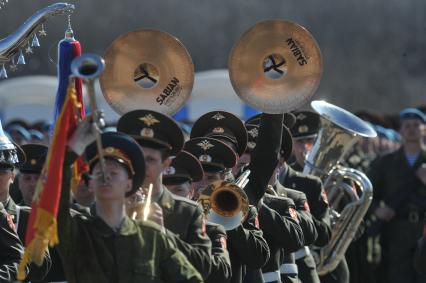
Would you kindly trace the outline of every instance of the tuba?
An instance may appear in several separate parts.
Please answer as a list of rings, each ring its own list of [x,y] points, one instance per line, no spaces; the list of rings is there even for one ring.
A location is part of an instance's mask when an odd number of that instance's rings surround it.
[[[247,215],[249,206],[248,198],[243,189],[249,181],[248,178],[251,170],[245,170],[235,182],[217,181],[210,184],[202,191],[198,201],[202,206],[206,217],[208,221],[222,225],[226,230],[230,230],[234,229],[244,221]]]
[[[332,224],[332,236],[330,242],[324,247],[320,249],[317,271],[321,275],[327,274],[336,268],[338,264],[343,258],[348,247],[355,236],[357,230],[372,201],[373,188],[370,181],[364,173],[354,169],[343,167],[340,163],[350,148],[362,137],[372,138],[378,135],[371,126],[351,113],[325,101],[312,101],[311,106],[320,114],[322,126],[312,149],[307,156],[303,173],[315,175],[323,181],[325,190],[332,210],[331,216]],[[347,204],[343,204],[343,199]]]

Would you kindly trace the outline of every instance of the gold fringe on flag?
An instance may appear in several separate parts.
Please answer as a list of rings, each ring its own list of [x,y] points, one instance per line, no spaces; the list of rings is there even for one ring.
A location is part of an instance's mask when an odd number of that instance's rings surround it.
[[[43,208],[37,206],[34,226],[35,232],[34,237],[31,241],[28,246],[26,246],[19,265],[17,279],[21,281],[25,280],[26,276],[26,266],[32,262],[39,266],[43,265],[45,251],[47,250],[48,246],[52,247],[58,244],[59,242],[57,230],[57,220],[55,215]],[[39,203],[39,198],[44,189],[43,178],[45,170],[48,170],[47,165],[49,164],[52,157],[52,152],[49,150],[43,169],[43,171],[38,181],[36,191],[33,198],[33,203],[35,202]],[[67,95],[63,106],[66,106],[69,98],[73,102],[73,106],[77,108],[82,107],[81,103],[78,102],[74,82],[70,82],[67,89]],[[73,170],[72,184],[78,184],[78,176],[77,171]],[[61,124],[65,112],[63,108],[57,121],[57,124]],[[56,126],[55,128],[52,144],[56,144]]]

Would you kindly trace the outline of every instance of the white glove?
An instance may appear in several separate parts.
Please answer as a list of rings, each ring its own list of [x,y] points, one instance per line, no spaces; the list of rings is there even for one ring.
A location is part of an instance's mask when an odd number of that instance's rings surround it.
[[[79,156],[83,155],[85,148],[96,140],[96,136],[97,126],[92,123],[92,116],[88,115],[80,122],[72,135],[69,140],[67,145],[71,150]],[[98,112],[98,117],[100,117],[100,122],[98,123],[102,126],[104,125],[103,116],[103,112]]]

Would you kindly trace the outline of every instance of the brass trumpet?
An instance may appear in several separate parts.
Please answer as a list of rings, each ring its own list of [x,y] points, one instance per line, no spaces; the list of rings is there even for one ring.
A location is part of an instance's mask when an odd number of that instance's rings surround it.
[[[198,201],[202,206],[205,214],[208,221],[222,225],[226,230],[230,230],[234,229],[244,221],[247,215],[249,203],[248,198],[243,189],[247,185],[250,172],[250,170],[246,170],[233,184],[232,182],[220,181],[213,182],[204,189],[201,194]]]
[[[105,159],[103,155],[103,150],[102,143],[100,135],[101,133],[100,129],[104,126],[98,112],[95,95],[94,86],[94,80],[99,77],[102,73],[105,67],[105,63],[102,57],[94,54],[86,53],[74,59],[71,64],[71,71],[74,77],[82,79],[86,84],[90,107],[93,119],[92,122],[92,126],[96,135],[96,143],[98,151],[99,157],[99,161],[101,168],[103,181],[105,182]],[[75,78],[71,77],[71,81]]]

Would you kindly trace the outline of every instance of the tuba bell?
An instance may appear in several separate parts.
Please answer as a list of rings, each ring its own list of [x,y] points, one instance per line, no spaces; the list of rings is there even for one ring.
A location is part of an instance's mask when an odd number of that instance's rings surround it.
[[[332,210],[331,216],[332,226],[332,236],[330,242],[324,247],[320,249],[317,270],[319,275],[324,275],[334,270],[343,258],[348,247],[355,236],[357,230],[372,201],[373,189],[370,181],[365,174],[357,170],[345,167],[340,164],[350,148],[362,137],[372,138],[378,135],[371,126],[351,113],[325,101],[312,101],[311,106],[320,114],[322,125],[316,141],[306,159],[303,173],[315,175],[323,181],[325,190]]]
[[[202,205],[204,213],[208,221],[222,225],[227,231],[234,229],[244,221],[247,215],[249,206],[248,198],[243,189],[248,182],[248,175],[250,174],[250,170],[246,170],[238,179],[235,183],[224,181],[217,181],[210,184],[203,190],[198,200],[198,202]]]

